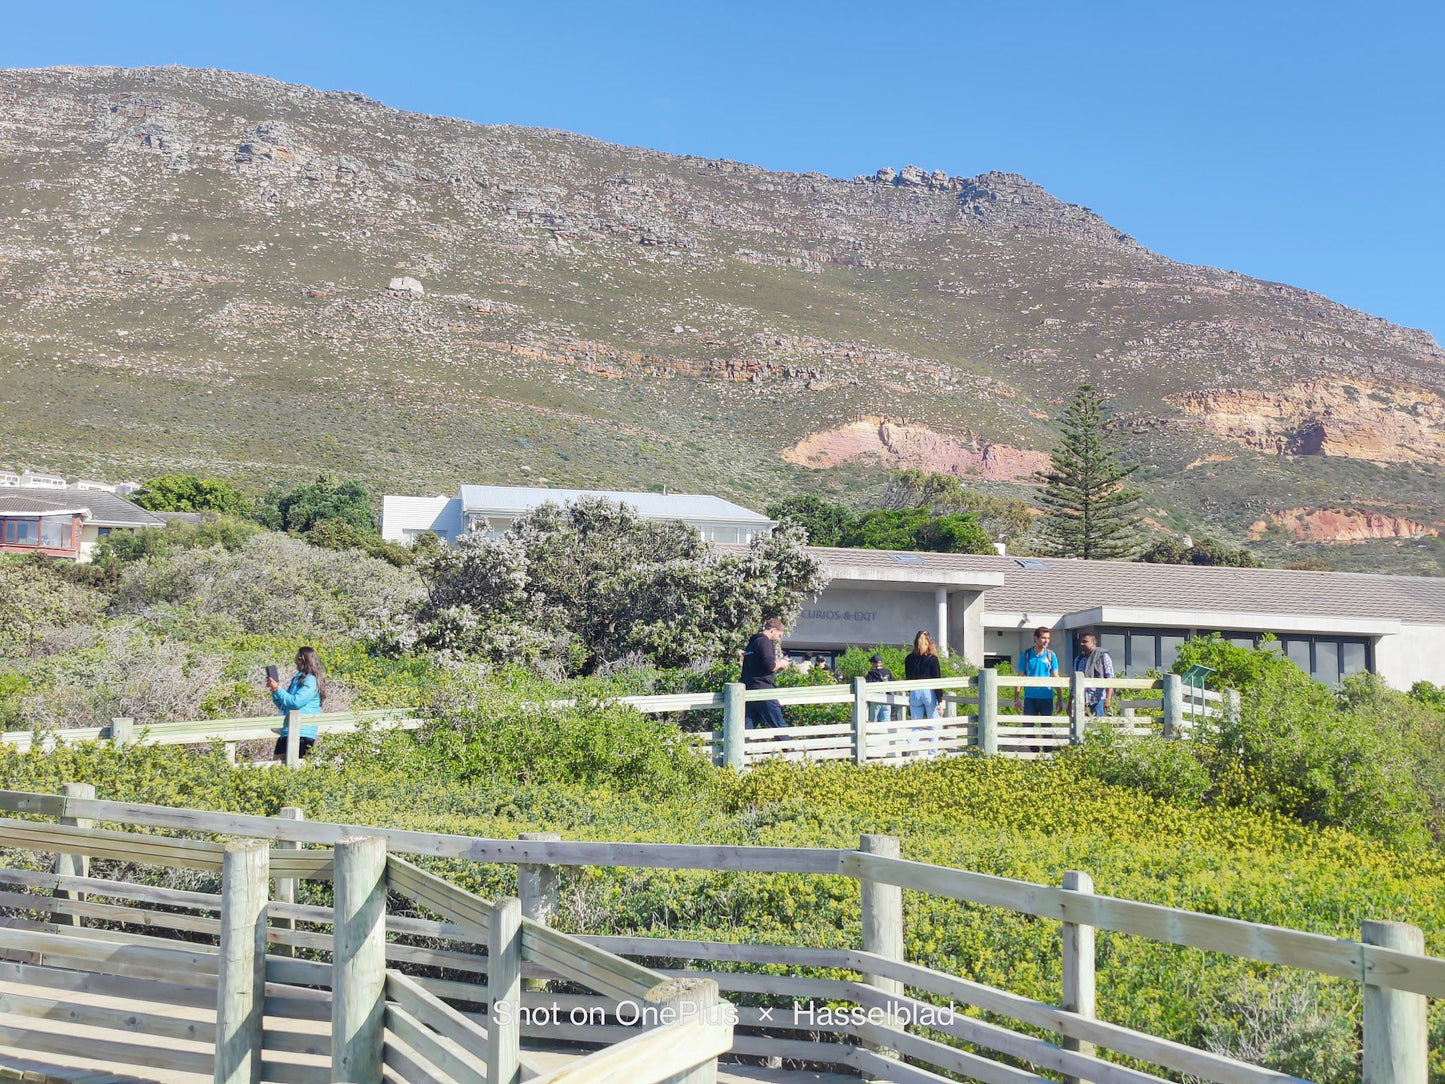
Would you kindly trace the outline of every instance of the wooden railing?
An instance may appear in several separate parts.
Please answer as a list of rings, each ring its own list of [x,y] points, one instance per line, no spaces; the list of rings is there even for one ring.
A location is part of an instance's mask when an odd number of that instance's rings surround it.
[[[49,925],[11,918],[0,931],[0,951],[44,954],[44,960],[2,965],[33,985],[73,989],[90,981],[74,971],[144,980],[148,1005],[189,1004],[216,985],[216,948],[156,940],[156,930],[226,939],[226,897],[90,878],[67,854],[194,869],[224,870],[236,844],[101,830],[93,822],[268,841],[246,852],[281,879],[336,878],[336,910],[272,899],[262,934],[277,950],[332,955],[333,963],[267,955],[262,1059],[320,1046],[314,1022],[338,1019],[337,997],[360,982],[368,1006],[379,969],[374,958],[351,979],[335,960],[368,951],[385,955],[382,1058],[408,1081],[419,1056],[447,1080],[476,1080],[478,1067],[508,1066],[524,1038],[608,1045],[587,1059],[551,1071],[546,1081],[657,1080],[693,1059],[702,1064],[721,1051],[837,1068],[895,1082],[947,1082],[946,1072],[981,1081],[1044,1084],[1043,1071],[1100,1084],[1159,1082],[1163,1071],[1226,1084],[1279,1084],[1293,1077],[1096,1018],[1094,931],[1100,929],[1361,982],[1364,1080],[1369,1084],[1426,1084],[1426,997],[1445,998],[1445,960],[1424,955],[1421,930],[1404,924],[1365,922],[1357,941],[1094,894],[1088,874],[1073,871],[1056,887],[905,860],[891,836],[865,836],[857,849],[569,842],[548,835],[506,840],[98,801],[73,784],[64,796],[0,791],[0,810],[59,822],[0,820],[5,846],[60,854],[55,873],[0,869],[0,909],[49,914]],[[798,873],[847,877],[858,883],[863,935],[857,949],[628,936],[572,937],[545,925],[558,904],[560,869],[591,866]],[[1060,924],[1063,983],[1055,1005],[905,960],[903,890],[1022,913]],[[663,979],[702,980],[751,1003],[732,1008],[733,1033],[707,1014],[639,1033],[618,1006],[624,1000],[671,1004],[687,998]],[[402,855],[516,865],[518,898],[488,903],[422,870]],[[436,918],[385,917],[389,941],[375,938],[375,890],[381,883]],[[511,1021],[490,1013],[487,1001],[514,997],[523,1008],[556,1007],[566,1019]],[[147,1022],[174,1031],[183,1026],[162,1008],[146,1008]],[[591,994],[550,992],[538,984],[561,978],[587,988]],[[291,927],[297,923],[336,923],[336,935]],[[626,959],[675,960],[673,968],[653,969]],[[119,930],[58,925],[99,919]],[[706,985],[690,988],[695,1003],[710,1004]],[[176,994],[176,982],[202,987],[202,994]],[[12,1042],[15,1024],[0,1025],[0,1043]],[[320,1080],[297,1069],[277,1080]],[[116,905],[84,899],[83,892],[125,901]],[[222,909],[220,921],[183,912]],[[353,851],[372,852],[359,873]],[[166,911],[137,910],[134,903],[161,904]],[[1130,1060],[1128,1065],[1098,1055],[1101,1049]]]
[[[718,692],[627,696],[611,701],[650,714],[721,712],[717,728],[696,733],[695,744],[717,763],[740,769],[767,759],[894,764],[969,751],[1026,759],[1052,756],[1061,747],[1081,742],[1089,726],[1106,726],[1122,733],[1180,737],[1238,710],[1238,693],[1187,688],[1176,674],[1153,678],[1086,679],[1080,674],[1058,679],[1001,675],[987,669],[974,676],[908,681],[801,686],[768,690],[747,690],[737,682]],[[238,742],[278,737],[286,720],[274,717],[157,723],[138,728],[131,719],[114,719],[110,727],[0,733],[0,742],[21,750],[88,741],[185,745],[221,743],[234,761]],[[352,732],[362,728],[415,730],[427,722],[404,708],[365,711],[297,716],[301,726],[316,726],[320,735]],[[747,727],[746,704],[776,699],[784,708],[831,705],[848,708],[849,722],[792,725],[770,730]],[[1065,712],[1035,718],[1009,714],[1013,699],[1028,689],[1050,689],[1066,706]],[[909,719],[909,693],[923,688],[938,691],[944,714],[930,719]],[[1098,717],[1087,710],[1086,693],[1104,688],[1111,692],[1110,714]],[[288,726],[284,764],[300,766],[299,727]],[[551,701],[552,706],[568,706],[572,701]]]
[[[57,825],[28,820],[0,822],[6,848],[57,854],[53,873],[0,867],[0,982],[0,1067],[15,1055],[60,1056],[64,1068],[100,1058],[110,1070],[199,1072],[226,1084],[263,1080],[304,1084],[380,1084],[384,1068],[402,1084],[511,1084],[522,1079],[553,1082],[597,1080],[616,1070],[639,1084],[662,1084],[711,1067],[731,1043],[731,1007],[707,979],[676,980],[523,916],[517,897],[488,902],[388,852],[386,840],[363,829],[319,850],[273,848],[264,836],[225,843],[97,829],[84,817],[62,815]],[[540,974],[655,1010],[656,1023],[621,1043],[548,1070],[522,1050],[522,974]],[[220,893],[194,892],[89,875],[89,859],[219,873]],[[332,881],[333,907],[304,906],[268,895],[272,877],[279,887],[307,879]],[[386,915],[387,895],[406,897],[438,920]],[[60,801],[73,814],[89,788],[74,785]],[[185,810],[202,832],[209,815]],[[48,921],[15,916],[42,913]]]

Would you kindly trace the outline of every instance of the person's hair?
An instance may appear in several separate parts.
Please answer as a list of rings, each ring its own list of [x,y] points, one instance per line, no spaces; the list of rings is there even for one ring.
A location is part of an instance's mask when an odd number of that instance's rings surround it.
[[[1051,634],[1051,629],[1046,626],[1039,626],[1034,630],[1033,635],[1036,637],[1047,634]]]
[[[1097,645],[1099,641],[1098,635],[1094,630],[1086,629],[1080,633],[1079,637],[1081,644],[1084,639],[1092,639]]]
[[[880,654],[874,654],[870,656],[869,662],[872,663],[882,665],[883,660]]]
[[[781,618],[777,617],[770,617],[765,620],[762,626],[764,630],[784,630],[785,626]]]
[[[937,651],[933,639],[927,630],[919,630],[914,639],[914,651],[920,655],[936,655]]]
[[[298,649],[296,656],[299,661],[298,672],[315,678],[319,698],[323,703],[326,698],[326,681],[323,667],[315,648],[310,646],[303,646]]]

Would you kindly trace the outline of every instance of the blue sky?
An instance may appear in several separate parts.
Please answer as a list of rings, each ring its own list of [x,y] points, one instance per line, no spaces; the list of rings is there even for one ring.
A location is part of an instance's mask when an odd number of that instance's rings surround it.
[[[110,0],[7,5],[0,66],[175,63],[236,69],[326,88],[356,90],[397,107],[476,120],[563,128],[617,142],[847,177],[907,163],[967,176],[993,169],[1024,173],[1067,201],[1085,204],[1163,255],[1296,284],[1445,339],[1445,209],[1440,201],[1445,161],[1444,5],[1436,3],[1225,2],[854,2],[492,3],[257,0],[235,5]]]

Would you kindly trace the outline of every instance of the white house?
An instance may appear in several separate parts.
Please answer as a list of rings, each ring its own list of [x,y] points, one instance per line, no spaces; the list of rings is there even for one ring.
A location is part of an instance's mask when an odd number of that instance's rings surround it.
[[[1169,668],[1187,638],[1216,632],[1241,645],[1253,646],[1264,632],[1272,634],[1285,655],[1327,685],[1360,671],[1375,671],[1396,688],[1407,689],[1418,679],[1445,684],[1445,578],[1145,564],[1129,562],[812,548],[833,578],[818,600],[805,605],[785,643],[789,650],[830,652],[851,646],[908,643],[919,628],[978,665],[1019,657],[1039,625],[1054,629],[1054,646],[1067,668],[1078,632],[1096,630],[1122,676]]]
[[[26,471],[20,478],[19,484],[21,488],[35,488],[57,490],[63,490],[68,487],[65,478],[61,476],[30,471]]]
[[[629,505],[644,519],[682,521],[697,529],[704,541],[749,544],[754,538],[767,535],[778,523],[758,513],[711,495],[579,490],[530,487],[462,485],[457,497],[415,497],[388,495],[383,497],[381,533],[385,540],[407,543],[428,532],[452,544],[462,534],[477,530],[494,536],[502,534],[517,517],[547,502],[565,504],[583,497],[599,497]]]

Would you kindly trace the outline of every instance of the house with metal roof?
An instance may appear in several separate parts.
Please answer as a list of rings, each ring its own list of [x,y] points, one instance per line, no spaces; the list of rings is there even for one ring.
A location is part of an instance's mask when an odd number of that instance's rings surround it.
[[[389,541],[409,543],[422,534],[431,533],[452,544],[464,533],[481,532],[494,536],[504,533],[516,518],[546,503],[566,504],[584,497],[603,498],[630,506],[644,519],[681,521],[695,528],[703,540],[720,543],[747,543],[772,531],[777,522],[742,506],[711,495],[564,489],[537,487],[461,485],[457,497],[413,497],[389,495],[383,497],[381,535]]]
[[[833,578],[821,597],[804,607],[785,643],[789,650],[829,652],[853,645],[906,644],[920,628],[978,665],[1018,658],[1039,626],[1054,630],[1054,646],[1066,668],[1079,632],[1095,630],[1123,676],[1170,668],[1181,646],[1192,637],[1215,632],[1243,646],[1253,646],[1267,632],[1283,654],[1327,685],[1361,671],[1377,672],[1397,688],[1408,688],[1416,679],[1445,684],[1445,578],[1148,564],[1131,562],[812,548]]]
[[[82,561],[89,560],[100,540],[114,531],[129,531],[165,526],[166,520],[115,494],[102,490],[42,486],[11,488],[0,494],[0,553],[44,553],[51,556]]]

